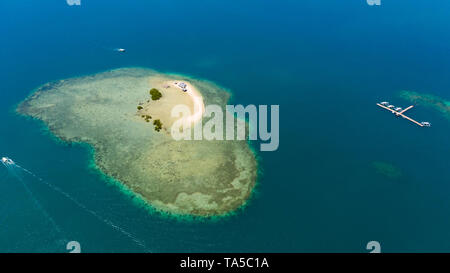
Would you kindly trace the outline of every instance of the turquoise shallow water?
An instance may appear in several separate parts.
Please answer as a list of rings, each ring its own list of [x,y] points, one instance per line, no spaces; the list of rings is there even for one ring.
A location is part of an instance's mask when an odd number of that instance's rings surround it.
[[[450,98],[450,73],[448,1],[383,1],[380,7],[370,7],[363,0],[339,1],[216,1],[209,3],[202,1],[83,1],[80,7],[69,6],[63,1],[7,1],[0,2],[1,46],[0,55],[0,154],[10,157],[27,169],[68,193],[90,209],[145,243],[145,250],[128,237],[28,175],[23,180],[45,209],[47,216],[38,209],[19,182],[0,168],[0,251],[64,251],[67,240],[79,240],[83,251],[96,252],[152,251],[157,252],[248,252],[365,251],[367,241],[379,240],[383,251],[449,251],[450,168],[448,163],[450,122],[432,110],[418,106],[410,115],[433,122],[431,130],[423,130],[381,111],[373,103],[387,99],[398,105],[407,105],[396,96],[400,90],[413,90]],[[260,153],[263,174],[255,194],[246,208],[231,217],[217,221],[182,221],[151,214],[90,167],[91,154],[88,148],[80,145],[63,145],[50,138],[41,123],[14,115],[13,107],[35,88],[45,82],[127,66],[143,66],[166,72],[177,72],[211,80],[233,91],[233,104],[280,104],[280,149],[275,152]],[[403,177],[391,181],[372,168],[372,161],[387,161],[401,169]],[[113,49],[119,47],[127,48],[127,54],[117,54]],[[61,232],[48,220],[50,216]]]

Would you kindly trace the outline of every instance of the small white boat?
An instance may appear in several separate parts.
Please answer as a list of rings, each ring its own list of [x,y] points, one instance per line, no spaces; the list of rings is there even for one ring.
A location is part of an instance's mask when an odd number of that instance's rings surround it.
[[[431,123],[429,122],[421,122],[422,125],[426,127],[431,127]]]
[[[126,52],[126,49],[122,48],[118,48],[117,51],[119,52],[123,52],[121,53]]]
[[[8,164],[14,164],[14,162],[10,159],[6,157],[2,157],[1,161],[3,162],[1,163]]]

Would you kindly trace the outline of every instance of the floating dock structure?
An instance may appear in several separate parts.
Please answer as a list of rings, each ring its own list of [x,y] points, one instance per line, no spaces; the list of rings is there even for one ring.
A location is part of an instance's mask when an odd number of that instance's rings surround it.
[[[380,102],[382,103],[377,103],[378,106],[391,112],[397,116],[400,116],[412,122],[421,127],[431,127],[431,124],[428,122],[419,122],[403,114],[407,111],[413,108],[415,106],[413,105],[412,105],[402,110],[398,110],[401,109],[400,107],[396,108],[395,106],[391,105],[387,102]]]

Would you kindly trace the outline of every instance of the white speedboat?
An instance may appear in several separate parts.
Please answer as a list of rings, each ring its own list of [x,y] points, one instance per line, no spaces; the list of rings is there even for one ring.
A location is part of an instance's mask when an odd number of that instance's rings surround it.
[[[3,162],[1,163],[8,164],[14,164],[14,162],[10,159],[6,157],[2,157],[1,161]]]

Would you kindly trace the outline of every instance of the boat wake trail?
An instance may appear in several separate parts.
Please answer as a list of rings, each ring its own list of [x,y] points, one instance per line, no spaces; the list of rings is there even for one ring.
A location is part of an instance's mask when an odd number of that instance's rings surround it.
[[[23,175],[22,175],[18,165],[13,161],[8,158],[4,157],[1,159],[1,163],[7,168],[8,172],[12,175],[18,180],[19,180],[21,184],[24,188],[27,193],[30,197],[33,202],[36,206],[42,213],[55,229],[59,235],[63,235],[61,229],[50,215],[44,208],[24,181],[23,179]]]
[[[58,232],[61,233],[60,228],[56,224],[56,223],[50,216],[43,208],[35,197],[31,191],[23,181],[19,171],[22,171],[30,175],[40,182],[48,187],[54,191],[60,194],[65,197],[71,201],[76,205],[93,216],[100,221],[106,224],[124,235],[130,239],[135,243],[141,247],[147,252],[150,252],[146,245],[138,239],[133,235],[119,226],[115,224],[111,221],[103,217],[96,212],[88,208],[83,204],[74,198],[69,194],[58,187],[50,183],[39,177],[30,171],[24,168],[17,164],[9,158],[3,157],[0,162],[8,169],[8,171],[12,174],[23,184],[26,190],[33,199],[38,207],[41,209],[46,216],[52,223],[55,227]]]

